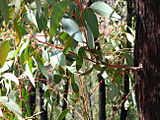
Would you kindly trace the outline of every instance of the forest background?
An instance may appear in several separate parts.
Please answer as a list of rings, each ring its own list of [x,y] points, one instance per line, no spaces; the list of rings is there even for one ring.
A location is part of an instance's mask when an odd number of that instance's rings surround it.
[[[49,120],[74,119],[96,120],[113,119],[117,120],[121,119],[138,120],[138,115],[134,89],[135,85],[134,75],[134,71],[139,70],[139,67],[134,67],[133,62],[133,50],[135,35],[135,28],[136,24],[135,17],[134,3],[122,0],[110,0],[106,1],[96,0],[77,0],[73,1],[69,0],[63,1],[55,0],[0,0],[0,4],[1,16],[0,21],[1,25],[0,42],[0,76],[1,88],[0,99],[1,103],[0,116],[2,120],[33,119]]]

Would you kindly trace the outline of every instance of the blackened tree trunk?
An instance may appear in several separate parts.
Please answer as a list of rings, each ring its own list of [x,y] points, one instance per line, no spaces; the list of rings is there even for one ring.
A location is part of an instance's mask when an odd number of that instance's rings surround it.
[[[98,81],[102,83],[99,85],[99,120],[106,120],[105,105],[106,107],[106,98],[105,85],[105,80],[104,82],[103,78],[101,74],[98,74],[97,77],[98,77]]]
[[[65,101],[64,99],[63,102],[62,111],[66,109],[67,109],[67,102],[65,100],[67,100],[68,91],[69,87],[69,79],[67,77],[67,80],[64,86],[64,95]],[[67,68],[66,73],[66,75],[69,76],[69,72]],[[65,117],[62,119],[65,120]]]
[[[34,114],[34,112],[36,105],[36,90],[32,85],[31,91],[30,89],[28,99],[28,103],[30,107],[31,116],[32,115]]]
[[[135,66],[142,66],[142,70],[135,73],[136,87],[135,85],[136,91],[136,97],[139,114],[139,118],[142,120],[159,120],[160,118],[160,112],[159,114],[160,108],[160,0],[135,0],[136,4],[136,16],[137,14],[136,23],[136,35],[134,56],[135,56],[134,62]]]
[[[132,19],[134,11],[133,8],[133,4],[132,0],[127,0],[127,24],[128,28],[127,26],[127,32],[130,33],[131,33],[130,29],[128,27],[132,28]],[[123,95],[122,99],[123,101],[128,94],[129,92],[129,77],[127,73],[125,73],[124,76],[124,97]],[[124,103],[125,105],[126,100],[122,103],[121,112],[120,120],[126,120],[127,116],[128,109],[125,109]],[[131,44],[128,40],[127,43],[127,48],[131,48]],[[126,72],[128,71],[127,69]]]
[[[42,113],[40,115],[40,120],[48,120],[48,118],[47,115],[48,117],[47,106],[44,110],[43,104],[44,106],[44,89],[43,91],[42,87],[40,87],[40,111],[42,111]]]

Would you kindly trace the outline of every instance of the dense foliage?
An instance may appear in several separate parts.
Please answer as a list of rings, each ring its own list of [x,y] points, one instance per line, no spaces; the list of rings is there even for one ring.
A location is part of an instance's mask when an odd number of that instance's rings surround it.
[[[107,119],[120,119],[120,107],[122,103],[124,74],[125,73],[129,74],[130,88],[130,92],[125,103],[125,108],[129,110],[128,115],[128,120],[138,119],[137,115],[134,91],[134,83],[132,70],[134,69],[133,64],[133,49],[131,48],[127,48],[127,42],[128,40],[133,48],[133,46],[135,22],[133,18],[133,28],[127,26],[126,7],[126,2],[122,0],[118,0],[105,2],[98,0],[90,0],[94,3],[88,6],[88,0],[79,0],[75,1],[67,0],[63,1],[45,0],[11,0],[8,2],[4,0],[0,0],[0,9],[3,20],[1,17],[0,50],[0,69],[1,95],[0,99],[1,103],[0,116],[3,119],[15,120],[18,119],[40,119],[42,114],[46,112],[48,119],[52,120],[56,119],[61,120],[66,116],[66,119],[98,119],[98,87],[101,83],[98,82],[97,74],[101,74],[106,84],[106,115]],[[67,103],[67,109],[62,110],[62,107],[65,102]],[[127,33],[127,27],[130,29],[131,33]],[[101,49],[96,48],[98,43],[101,47]],[[65,88],[68,84],[68,89]]]

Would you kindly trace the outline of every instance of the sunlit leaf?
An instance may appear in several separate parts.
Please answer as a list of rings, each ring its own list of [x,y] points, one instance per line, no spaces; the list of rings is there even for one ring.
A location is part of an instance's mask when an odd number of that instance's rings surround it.
[[[62,51],[63,50],[56,50],[58,49],[55,50],[52,52],[50,60],[52,60],[50,62],[53,67],[56,65],[65,66],[66,64],[65,56],[64,55]]]
[[[67,114],[70,110],[71,109],[66,109],[62,111],[59,115],[57,119],[58,120],[63,120],[63,119]]]
[[[16,115],[17,115],[17,116],[19,120],[24,120],[22,116],[22,114],[21,110],[18,105],[17,103],[16,103],[11,99],[5,96],[1,96],[0,99],[1,102],[10,110]]]
[[[129,42],[133,45],[134,45],[134,38],[135,40],[134,36],[129,33],[126,33],[126,36]]]
[[[9,20],[9,13],[8,0],[0,0],[0,9],[1,13],[4,18],[6,22],[7,24]]]
[[[72,38],[76,40],[78,42],[82,42],[82,37],[81,33],[79,29],[79,27],[75,22],[74,20],[66,16],[62,18],[62,22],[63,28],[71,37],[72,35]]]
[[[72,2],[66,1],[62,1],[58,3],[54,5],[55,6],[51,9],[53,9],[51,15],[50,30],[50,36],[51,40],[56,33],[56,31],[59,25],[59,23],[61,20],[63,16],[64,15],[67,8],[67,6]]]
[[[10,80],[14,82],[18,85],[19,85],[19,81],[17,77],[13,74],[9,73],[5,73],[1,76],[4,77],[6,79]]]
[[[93,3],[90,7],[93,11],[100,15],[104,17],[106,17],[113,20],[120,20],[121,18],[109,5],[104,2],[99,2],[101,1]]]
[[[10,70],[8,69],[12,66],[13,62],[12,60],[6,62],[5,63],[2,68],[0,68],[1,73],[6,72],[4,71]]]
[[[21,39],[21,32],[20,28],[18,24],[18,18],[16,16],[13,21],[13,25],[16,32],[16,36],[15,43],[17,45],[20,43]]]
[[[26,71],[26,74],[28,77],[33,86],[35,87],[35,80],[31,71],[29,67],[28,62],[27,62],[25,66],[27,67],[25,67]]]
[[[10,49],[10,45],[8,40],[3,41],[0,45],[0,69],[4,64],[8,55]]]
[[[35,28],[38,28],[37,19],[36,21],[36,16],[33,11],[34,10],[30,10],[26,5],[25,7],[27,11],[27,16],[30,21],[37,27]]]
[[[16,0],[15,3],[15,12],[17,15],[20,9],[22,0]]]

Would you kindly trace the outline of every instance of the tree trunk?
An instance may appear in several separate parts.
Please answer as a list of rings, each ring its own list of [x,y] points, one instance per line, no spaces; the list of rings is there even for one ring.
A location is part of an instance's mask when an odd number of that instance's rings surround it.
[[[64,87],[64,98],[67,100],[68,91],[69,87],[69,80],[68,77]],[[67,104],[65,100],[63,100],[63,102],[62,111],[66,109],[67,109]],[[67,68],[66,73],[66,75],[69,76],[69,72]],[[63,120],[66,120],[64,116]]]
[[[141,66],[142,66],[142,70],[135,73],[135,77],[136,85],[135,87],[136,91],[136,97],[139,114],[139,118],[142,120],[159,120],[160,118],[160,112],[159,114],[160,108],[160,0],[136,0],[136,16],[137,14],[136,21],[136,35],[134,57],[135,55],[134,63],[136,67]]]
[[[128,28],[127,26],[127,32],[130,33],[131,33],[130,29],[128,27],[132,28],[132,21],[133,13],[134,11],[132,6],[133,6],[132,0],[127,0],[127,24]],[[129,92],[129,77],[127,73],[125,73],[124,78],[124,97],[123,95],[122,99],[123,101],[128,94]],[[125,109],[124,103],[125,105],[126,100],[122,103],[121,112],[120,120],[126,120],[127,116],[128,109]],[[127,43],[127,48],[131,48],[131,44],[128,40]],[[128,71],[127,69],[126,71]]]
[[[98,77],[98,81],[102,83],[99,85],[99,120],[105,120],[106,118],[105,107],[106,103],[106,99],[105,86],[105,80],[104,82],[103,78],[101,74],[98,74],[97,77]]]

